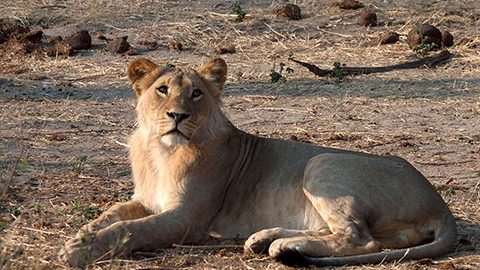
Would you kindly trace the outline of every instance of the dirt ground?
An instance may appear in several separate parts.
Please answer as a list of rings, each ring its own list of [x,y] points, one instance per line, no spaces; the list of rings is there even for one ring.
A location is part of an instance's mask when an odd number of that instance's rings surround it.
[[[0,4],[0,16],[16,18],[32,29],[42,30],[47,38],[56,35],[66,36],[81,29],[87,29],[93,36],[93,49],[76,52],[72,57],[52,57],[11,53],[0,46],[0,269],[55,269],[70,268],[56,255],[62,245],[75,234],[79,227],[118,201],[127,200],[133,194],[126,142],[135,125],[135,95],[128,85],[126,71],[127,63],[138,57],[147,57],[157,62],[182,66],[197,66],[215,56],[216,46],[235,46],[236,53],[221,55],[229,64],[229,76],[223,98],[225,111],[235,125],[246,131],[263,136],[298,140],[310,143],[386,155],[397,155],[405,158],[426,175],[448,203],[458,223],[459,242],[456,250],[444,258],[366,266],[342,267],[338,269],[480,269],[480,2],[475,0],[433,1],[393,0],[361,1],[376,10],[379,22],[377,27],[362,27],[357,24],[358,10],[342,10],[331,4],[335,1],[294,1],[302,10],[302,20],[294,21],[276,17],[274,12],[282,1],[238,1],[247,15],[243,22],[235,22],[236,15],[230,13],[230,1],[164,1],[134,0],[102,1],[8,0]],[[242,240],[226,242],[212,242],[210,246],[185,246],[145,253],[137,252],[130,257],[100,262],[90,268],[104,269],[288,269],[266,257],[242,254]],[[317,77],[287,59],[291,56],[329,69],[336,61],[351,66],[375,66],[399,63],[417,59],[406,43],[406,35],[415,24],[427,22],[452,33],[456,43],[450,50],[455,58],[435,68],[424,68],[350,77],[341,80]],[[105,50],[105,42],[95,38],[97,32],[108,38],[128,36],[128,42],[136,48],[137,55],[113,54]],[[390,45],[377,45],[378,36],[386,31],[400,32],[400,42]],[[284,63],[284,82],[270,83],[272,69],[280,72],[280,63]],[[180,52],[169,49],[173,40],[184,45]],[[157,41],[157,49],[147,49],[145,41]],[[294,73],[285,72],[288,66]]]

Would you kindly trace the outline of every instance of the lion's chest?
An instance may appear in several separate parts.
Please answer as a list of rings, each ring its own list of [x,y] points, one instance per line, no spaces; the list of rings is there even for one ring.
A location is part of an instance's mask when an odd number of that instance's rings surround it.
[[[172,166],[169,163],[167,158],[160,152],[152,152],[151,157],[154,161],[142,163],[142,167],[139,172],[136,173],[135,182],[135,190],[133,198],[140,201],[150,210],[155,213],[159,213],[175,207],[179,200],[184,189],[183,185],[186,181],[187,176],[182,174],[182,173],[176,166]]]

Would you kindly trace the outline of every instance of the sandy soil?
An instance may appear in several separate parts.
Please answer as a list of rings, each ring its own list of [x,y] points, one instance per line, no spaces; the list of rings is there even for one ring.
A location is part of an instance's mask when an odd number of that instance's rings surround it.
[[[47,37],[57,35],[66,36],[80,29],[86,29],[94,36],[98,32],[109,38],[128,36],[128,41],[137,49],[138,55],[122,55],[106,52],[104,42],[94,38],[94,47],[66,58],[11,54],[3,49],[0,56],[0,269],[69,268],[55,256],[60,248],[81,226],[117,201],[127,200],[132,194],[131,176],[125,143],[135,124],[135,95],[128,85],[125,72],[128,62],[138,57],[148,57],[159,63],[196,66],[215,56],[215,47],[234,45],[237,53],[222,55],[229,65],[229,75],[223,99],[225,111],[235,125],[246,131],[263,136],[298,140],[316,144],[386,155],[398,155],[407,159],[426,175],[448,203],[457,219],[460,237],[457,249],[446,257],[430,260],[341,268],[353,269],[480,269],[480,51],[480,3],[476,1],[362,1],[378,10],[379,27],[364,28],[357,24],[358,10],[341,10],[329,1],[296,1],[303,13],[303,20],[291,21],[273,15],[279,1],[238,1],[248,15],[243,22],[236,22],[226,1],[56,1],[52,0],[32,1],[13,0],[0,7],[0,14],[20,19],[33,29],[42,29]],[[239,240],[219,243],[214,241],[210,247],[179,247],[148,253],[134,253],[132,257],[100,262],[92,269],[287,269],[266,257],[243,254]],[[414,24],[428,22],[443,30],[448,28],[458,43],[449,50],[455,55],[452,60],[436,68],[425,68],[351,77],[340,81],[316,77],[287,59],[291,56],[329,69],[338,61],[351,66],[378,66],[413,60],[416,56],[405,43],[406,35]],[[400,43],[382,46],[375,45],[379,35],[388,30],[401,33]],[[295,72],[286,75],[286,82],[270,83],[272,69],[278,72],[281,61]],[[182,42],[184,50],[180,52],[170,50],[170,41]],[[142,45],[143,41],[158,41],[158,48],[152,51]],[[10,188],[3,192],[6,182]]]

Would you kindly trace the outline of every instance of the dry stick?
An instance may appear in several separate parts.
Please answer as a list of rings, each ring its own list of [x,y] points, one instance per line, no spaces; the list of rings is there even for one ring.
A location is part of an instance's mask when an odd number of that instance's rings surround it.
[[[475,161],[476,160],[470,159],[472,160],[464,160],[448,162],[441,162],[437,163],[433,162],[429,162],[415,161],[415,163],[423,165],[438,166],[451,165],[467,163]]]
[[[448,50],[444,50],[436,55],[422,58],[418,60],[392,65],[376,67],[346,67],[342,66],[331,69],[322,69],[313,64],[308,63],[293,59],[288,59],[302,66],[306,67],[309,71],[318,76],[321,77],[335,76],[335,73],[339,71],[344,73],[346,75],[358,75],[376,73],[386,72],[396,70],[417,68],[426,65],[432,66],[446,60],[451,58],[452,54]]]
[[[6,197],[5,196],[8,191],[8,189],[13,180],[13,179],[16,174],[16,168],[20,160],[23,156],[26,150],[26,146],[24,144],[21,149],[21,151],[19,155],[15,161],[11,170],[11,172],[7,181],[6,182],[2,192],[2,197]]]
[[[232,248],[243,248],[243,245],[231,245],[227,244],[223,245],[188,245],[178,244],[174,244],[171,246],[178,248],[200,249],[213,249]]]

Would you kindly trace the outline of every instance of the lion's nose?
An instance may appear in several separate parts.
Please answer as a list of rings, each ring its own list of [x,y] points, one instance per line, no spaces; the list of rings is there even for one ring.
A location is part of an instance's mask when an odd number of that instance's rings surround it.
[[[190,116],[190,114],[184,113],[168,112],[167,111],[167,115],[171,118],[177,123],[179,123],[186,119]]]

